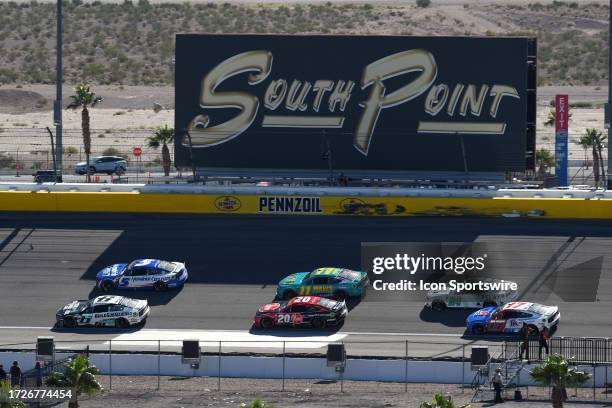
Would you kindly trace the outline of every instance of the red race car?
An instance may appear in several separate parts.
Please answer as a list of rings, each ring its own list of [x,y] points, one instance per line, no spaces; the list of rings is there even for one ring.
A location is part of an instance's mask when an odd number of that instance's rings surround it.
[[[254,323],[255,327],[268,329],[277,326],[297,326],[308,325],[318,329],[322,329],[329,325],[336,325],[342,323],[348,312],[345,301],[336,301],[316,296],[300,296],[287,301],[280,301],[262,306],[257,312],[254,319]]]

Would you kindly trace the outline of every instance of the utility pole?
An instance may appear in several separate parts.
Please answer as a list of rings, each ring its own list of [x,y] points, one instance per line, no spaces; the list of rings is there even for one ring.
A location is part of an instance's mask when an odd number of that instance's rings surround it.
[[[56,15],[56,69],[56,99],[54,103],[54,122],[56,129],[56,136],[55,161],[59,175],[56,175],[56,181],[61,181],[63,165],[62,158],[63,149],[62,144],[62,84],[63,80],[62,71],[62,0],[56,0],[57,4]]]
[[[612,102],[612,0],[610,0],[609,17],[609,41],[608,48],[609,56],[608,79],[608,103],[606,107],[608,111],[605,116],[610,120],[609,115]],[[608,155],[607,162],[608,160],[607,183],[607,188],[612,188],[612,172],[611,174],[612,166],[612,129],[608,125]]]

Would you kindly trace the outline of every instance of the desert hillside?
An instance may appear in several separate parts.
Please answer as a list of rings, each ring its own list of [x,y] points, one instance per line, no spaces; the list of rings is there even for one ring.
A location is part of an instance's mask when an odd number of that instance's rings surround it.
[[[345,2],[274,2],[262,4],[244,0],[236,3],[209,2],[150,2],[146,0],[116,2],[67,0],[64,9],[64,63],[66,83],[90,82],[96,84],[153,85],[171,85],[173,80],[174,34],[178,32],[285,33],[313,33],[494,36],[533,35],[540,39],[540,85],[602,85],[606,79],[608,5],[594,2],[496,2],[486,3],[475,0],[434,2],[428,7],[418,7],[414,1]],[[12,2],[0,2],[0,84],[54,83],[55,27],[54,2]]]

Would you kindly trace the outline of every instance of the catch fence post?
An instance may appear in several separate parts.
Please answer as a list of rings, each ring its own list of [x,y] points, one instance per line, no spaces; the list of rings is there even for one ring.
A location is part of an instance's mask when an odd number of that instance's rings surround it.
[[[112,339],[110,339],[109,342],[109,389],[112,390]]]
[[[218,358],[218,391],[222,390],[221,389],[221,355],[222,343],[223,342],[219,341]]]
[[[408,340],[406,340],[405,343],[405,392],[409,391],[408,390],[408,347]]]
[[[285,391],[285,368],[286,348],[286,341],[283,341],[283,349],[282,368],[282,391]]]
[[[596,398],[596,375],[597,367],[596,363],[593,363],[593,399],[595,402]]]
[[[605,365],[605,377],[604,388],[606,399],[607,401],[608,397],[607,397],[608,395],[608,370],[609,366],[607,365]]]
[[[462,347],[462,366],[461,364],[462,370],[462,394],[464,393],[465,389],[465,344],[463,344]]]
[[[161,380],[160,381],[161,375],[161,340],[158,340],[158,381],[157,388],[158,392],[160,390],[160,386]]]

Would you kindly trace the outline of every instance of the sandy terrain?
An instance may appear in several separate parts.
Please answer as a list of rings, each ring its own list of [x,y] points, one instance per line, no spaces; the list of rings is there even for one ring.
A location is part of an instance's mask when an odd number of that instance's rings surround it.
[[[174,119],[174,91],[173,87],[115,86],[97,86],[95,91],[106,99],[97,107],[91,110],[91,123],[94,152],[101,153],[105,148],[113,146],[124,152],[128,152],[135,146],[145,147],[145,138],[151,134],[151,130],[166,124],[173,127]],[[28,105],[25,101],[46,101],[46,106],[51,106],[55,93],[54,87],[50,85],[28,85],[18,89],[6,86],[0,87],[0,139],[0,149],[13,152],[19,145],[21,152],[48,149],[48,136],[44,128],[48,126],[53,127],[53,114],[51,110],[37,107],[35,103]],[[579,86],[575,87],[543,87],[538,89],[538,118],[537,122],[538,146],[554,151],[554,128],[542,125],[551,109],[549,103],[557,93],[568,93],[571,103],[580,102],[601,103],[607,99],[607,88]],[[570,127],[570,138],[574,139],[580,136],[586,128],[595,127],[603,130],[603,108],[574,108]],[[65,135],[64,146],[81,146],[80,124],[80,111],[64,111],[63,116]],[[583,150],[573,143],[570,146],[570,160],[582,160],[585,156]],[[3,103],[2,92],[11,92],[12,103]],[[68,104],[71,87],[65,86],[64,104]],[[156,151],[145,151],[144,161],[157,155]],[[153,109],[153,102],[160,104],[166,108],[156,113]],[[15,97],[15,91],[23,93],[23,98]],[[40,95],[32,99],[32,94]]]
[[[236,407],[243,403],[249,404],[252,400],[259,398],[277,408],[292,407],[313,408],[346,407],[380,408],[387,407],[417,408],[424,401],[431,401],[431,396],[436,392],[452,396],[456,406],[469,403],[474,393],[469,387],[463,390],[457,385],[433,384],[408,384],[407,393],[402,383],[387,383],[344,381],[342,393],[340,382],[321,380],[285,380],[285,392],[281,391],[281,380],[267,380],[222,378],[221,383],[221,392],[217,391],[217,378],[190,378],[162,377],[161,382],[161,391],[156,391],[157,377],[113,377],[113,390],[100,397],[82,399],[81,406],[86,408],[129,407],[165,408],[170,407]],[[530,387],[528,394],[526,389],[521,390],[525,399],[529,394],[529,400],[520,402],[508,401],[504,404],[505,408],[527,407],[532,408],[547,408],[551,406],[547,398],[548,389]],[[587,408],[609,406],[605,401],[606,394],[597,389],[595,394],[599,402],[592,402],[593,389],[578,390],[578,397],[574,396],[574,391],[570,390],[570,401],[564,406]],[[492,405],[488,400],[492,395],[488,394],[484,402],[473,403],[474,408],[488,407]],[[108,377],[101,377],[102,385],[108,388]]]

